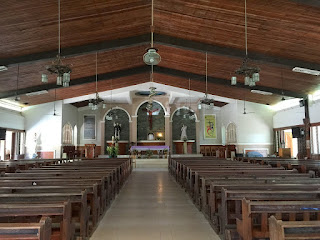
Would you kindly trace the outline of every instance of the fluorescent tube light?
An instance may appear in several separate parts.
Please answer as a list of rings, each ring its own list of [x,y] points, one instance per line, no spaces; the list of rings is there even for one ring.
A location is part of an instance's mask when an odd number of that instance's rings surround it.
[[[273,95],[273,93],[259,90],[251,90],[252,94],[253,93],[264,95]]]
[[[9,69],[5,66],[0,66],[0,71],[5,71]]]
[[[46,90],[42,90],[40,91],[28,93],[27,92],[26,96],[34,96],[39,95],[46,94],[49,92]]]
[[[320,75],[320,71],[308,69],[299,67],[295,67],[291,70],[294,72],[297,72],[306,74],[318,76]]]

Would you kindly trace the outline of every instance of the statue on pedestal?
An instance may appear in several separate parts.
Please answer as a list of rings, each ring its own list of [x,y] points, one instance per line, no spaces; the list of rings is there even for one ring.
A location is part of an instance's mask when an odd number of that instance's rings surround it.
[[[181,140],[186,141],[187,141],[188,137],[187,139],[187,131],[186,133],[187,129],[187,126],[183,124],[182,128],[181,129]]]
[[[114,123],[114,135],[116,142],[120,140],[121,126],[122,125],[118,123]]]

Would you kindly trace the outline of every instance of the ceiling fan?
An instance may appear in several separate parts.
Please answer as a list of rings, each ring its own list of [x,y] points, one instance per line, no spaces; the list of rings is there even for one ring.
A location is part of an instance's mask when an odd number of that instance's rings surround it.
[[[53,110],[53,114],[47,114],[45,115],[56,116],[62,116],[58,114],[57,115],[56,106],[56,89],[53,91],[55,91],[54,95]]]
[[[243,113],[241,113],[245,115],[248,114],[252,114],[255,112],[247,112],[246,109],[246,100],[244,100],[244,106]]]

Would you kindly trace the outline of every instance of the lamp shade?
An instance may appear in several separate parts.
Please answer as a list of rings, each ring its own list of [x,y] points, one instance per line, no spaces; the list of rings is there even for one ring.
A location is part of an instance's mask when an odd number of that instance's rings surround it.
[[[260,74],[258,73],[254,73],[252,76],[254,82],[259,82],[260,80]]]
[[[42,78],[41,79],[42,83],[48,83],[48,76],[46,74],[42,74]]]
[[[234,76],[232,77],[231,78],[231,85],[236,85],[237,83],[237,78],[238,77]]]
[[[244,85],[249,85],[250,83],[250,77],[248,76],[247,75],[244,79]]]

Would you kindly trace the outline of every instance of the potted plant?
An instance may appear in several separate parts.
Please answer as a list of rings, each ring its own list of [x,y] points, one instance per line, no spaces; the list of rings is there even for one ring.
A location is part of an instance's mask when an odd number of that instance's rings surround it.
[[[118,154],[119,150],[118,147],[112,146],[108,146],[107,149],[108,154],[110,158],[116,158]]]

